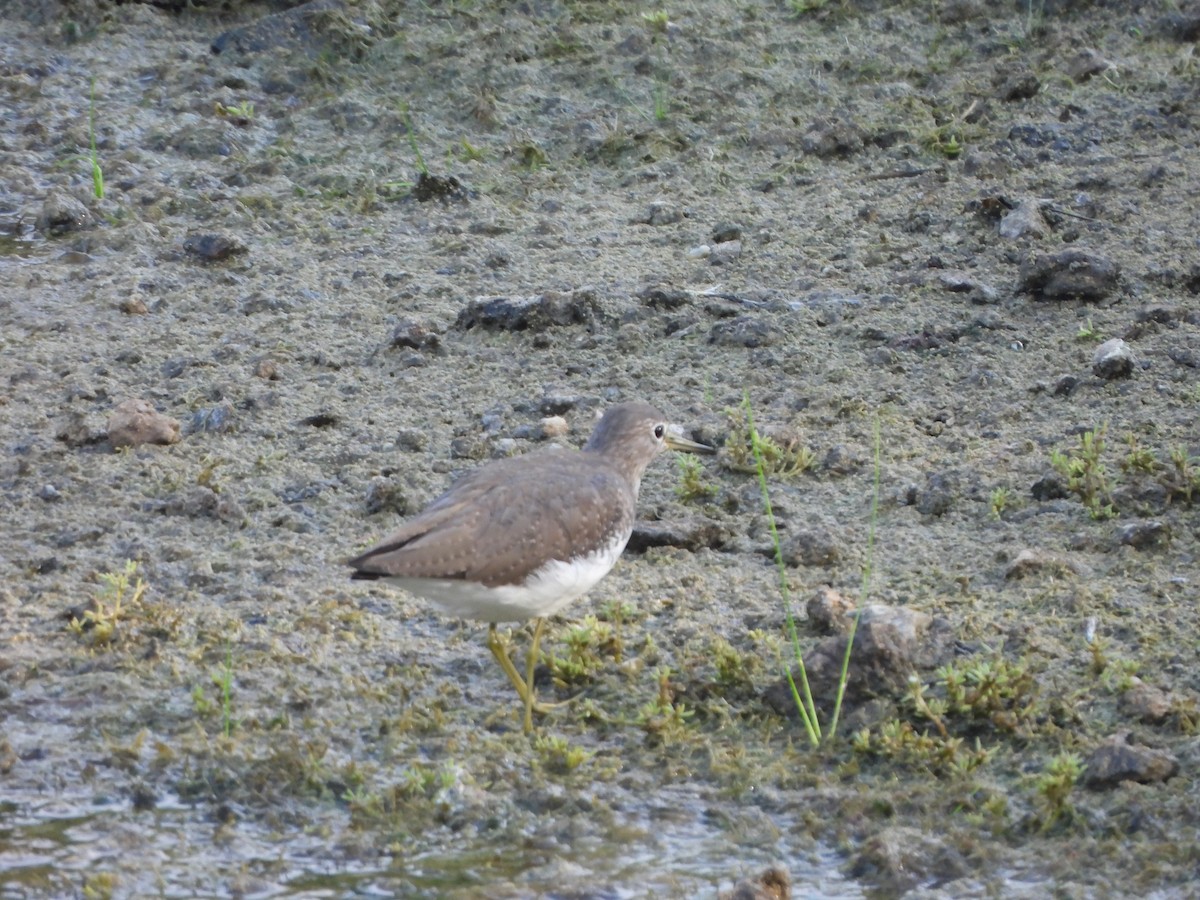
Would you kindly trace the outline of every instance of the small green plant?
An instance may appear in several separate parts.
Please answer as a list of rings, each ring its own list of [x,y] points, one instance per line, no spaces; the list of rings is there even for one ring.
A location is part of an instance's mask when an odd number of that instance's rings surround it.
[[[254,119],[255,109],[253,102],[246,101],[238,104],[225,105],[218,100],[214,105],[214,110],[217,116],[230,119],[236,124],[243,126],[247,125]]]
[[[724,463],[728,469],[757,474],[760,464],[765,474],[786,478],[801,474],[815,465],[815,453],[796,438],[791,438],[783,445],[755,430],[748,409],[748,402],[739,410],[725,410],[731,428],[726,438]]]
[[[534,748],[541,759],[544,766],[550,771],[562,774],[568,773],[577,769],[589,760],[593,754],[579,747],[572,745],[562,737],[546,735],[538,735],[534,741]]]
[[[1124,459],[1120,461],[1119,466],[1125,473],[1138,472],[1152,475],[1161,468],[1161,464],[1153,451],[1141,445],[1135,434],[1129,433],[1126,439],[1128,451]]]
[[[1200,494],[1200,457],[1191,457],[1184,446],[1178,446],[1169,451],[1171,466],[1167,468],[1161,478],[1172,499],[1182,498],[1186,503],[1191,503],[1195,495]]]
[[[399,104],[408,139],[418,171],[421,175],[428,176],[429,170],[419,147],[416,130],[408,104],[406,102]]]
[[[98,200],[104,199],[105,193],[103,173],[99,163],[95,132],[95,78],[92,77],[90,87],[89,126],[90,160],[94,194]]]
[[[467,162],[482,162],[486,160],[486,152],[481,148],[477,147],[469,142],[466,137],[462,137],[457,147],[451,146],[449,153],[450,156],[459,160]]]
[[[669,24],[669,18],[668,14],[664,9],[652,12],[642,14],[642,19],[647,29],[654,33],[666,34]]]
[[[680,476],[680,482],[676,489],[676,495],[685,501],[696,501],[708,499],[718,494],[718,487],[704,480],[705,469],[696,457],[688,454],[679,454],[676,458]]]
[[[83,611],[82,617],[72,617],[68,625],[70,630],[81,637],[86,636],[92,646],[106,646],[116,638],[121,620],[134,608],[139,607],[147,587],[138,575],[138,563],[129,559],[122,571],[100,574],[101,589],[93,600],[90,608]]]
[[[1048,829],[1060,821],[1069,821],[1074,815],[1074,808],[1070,801],[1070,796],[1084,770],[1084,764],[1080,757],[1073,753],[1063,753],[1052,759],[1042,773],[1036,779],[1033,786],[1043,813],[1041,824],[1042,831]]]
[[[1098,429],[1086,431],[1081,436],[1080,446],[1064,452],[1056,450],[1052,452],[1050,461],[1052,466],[1066,481],[1068,490],[1078,495],[1094,519],[1106,519],[1117,515],[1112,503],[1109,474],[1102,460],[1107,424]]]
[[[671,670],[667,667],[659,667],[654,673],[658,683],[658,693],[656,699],[644,705],[639,712],[638,723],[646,733],[648,740],[660,745],[673,744],[686,737],[688,722],[693,718],[694,712],[681,702],[675,702],[674,689],[670,682]]]
[[[620,660],[624,649],[619,633],[610,623],[589,615],[569,630],[565,640],[567,651],[563,657],[550,655],[545,658],[556,684],[561,687],[583,684],[591,680],[609,659]]]
[[[997,520],[1001,519],[1003,514],[1010,504],[1012,497],[1012,492],[1007,487],[1001,486],[992,490],[989,503],[991,516]]]
[[[1102,336],[1094,327],[1091,319],[1089,318],[1084,325],[1080,326],[1076,334],[1076,340],[1080,341],[1097,342],[1103,340]]]
[[[893,760],[908,766],[915,766],[936,774],[960,775],[969,773],[986,763],[991,753],[982,747],[977,738],[972,747],[961,738],[942,733],[932,734],[926,731],[917,731],[910,722],[895,719],[883,723],[876,731],[865,728],[856,733],[851,741],[851,747],[858,754],[875,756]]]

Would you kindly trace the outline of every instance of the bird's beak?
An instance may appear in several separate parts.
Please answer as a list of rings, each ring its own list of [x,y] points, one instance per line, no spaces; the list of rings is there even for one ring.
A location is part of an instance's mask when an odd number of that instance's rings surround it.
[[[677,426],[671,426],[664,438],[664,443],[667,449],[705,455],[713,455],[717,452],[715,448],[683,437]]]

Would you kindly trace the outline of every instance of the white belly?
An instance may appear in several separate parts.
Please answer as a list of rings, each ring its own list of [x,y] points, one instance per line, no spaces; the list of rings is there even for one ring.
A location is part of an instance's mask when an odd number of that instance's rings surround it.
[[[552,560],[531,574],[524,584],[493,587],[452,579],[387,578],[393,583],[416,595],[429,600],[449,615],[492,623],[524,620],[552,615],[583,595],[598,583],[611,569],[624,549],[629,536],[624,536],[599,550],[569,562]]]

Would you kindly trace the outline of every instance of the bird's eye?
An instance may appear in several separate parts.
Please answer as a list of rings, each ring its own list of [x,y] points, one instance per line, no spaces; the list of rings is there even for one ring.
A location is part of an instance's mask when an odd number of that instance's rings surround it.
[[[665,432],[665,427],[661,424],[657,424],[654,429],[654,435],[657,440],[662,440],[664,436]]]

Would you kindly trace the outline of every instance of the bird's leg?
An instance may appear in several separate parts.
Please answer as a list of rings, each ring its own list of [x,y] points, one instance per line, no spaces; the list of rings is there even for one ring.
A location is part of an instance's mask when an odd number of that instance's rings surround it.
[[[532,714],[534,706],[534,673],[538,658],[539,647],[545,624],[545,618],[539,617],[536,623],[531,645],[527,655],[526,674],[527,693],[525,700],[524,730],[526,734],[532,732]]]
[[[495,624],[490,625],[487,641],[487,645],[515,688],[525,708],[525,715],[523,726],[526,733],[532,732],[532,713],[544,714],[559,704],[546,704],[536,702],[533,686],[533,674],[537,659],[541,635],[544,628],[544,619],[539,618],[535,627],[534,639],[527,665],[527,677],[523,678],[509,656],[507,640],[499,635]]]
[[[526,682],[519,673],[508,654],[508,642],[499,635],[495,624],[490,624],[487,642],[487,646],[507,675],[523,701],[529,696],[529,688]]]

